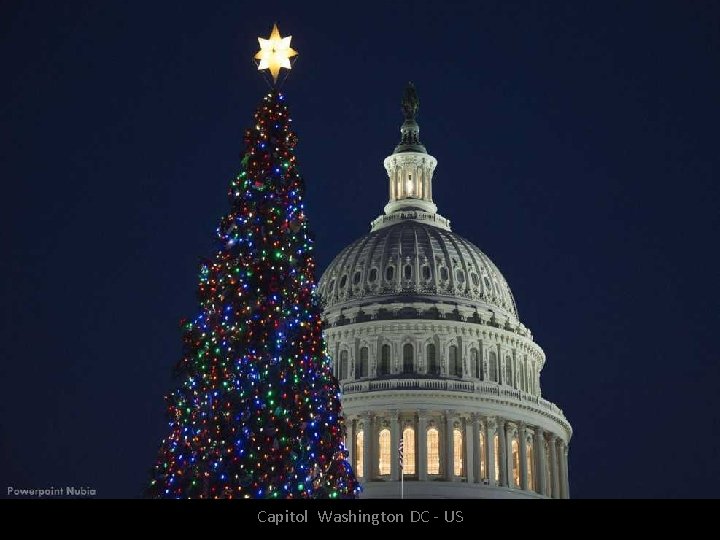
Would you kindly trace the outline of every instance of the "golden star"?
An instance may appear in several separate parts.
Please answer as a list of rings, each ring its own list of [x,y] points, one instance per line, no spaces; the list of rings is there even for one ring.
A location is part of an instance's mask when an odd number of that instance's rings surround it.
[[[259,61],[258,70],[269,69],[275,83],[281,68],[291,69],[290,58],[299,54],[289,46],[292,36],[281,37],[277,24],[275,23],[268,39],[258,38],[260,49],[257,53],[254,58]]]

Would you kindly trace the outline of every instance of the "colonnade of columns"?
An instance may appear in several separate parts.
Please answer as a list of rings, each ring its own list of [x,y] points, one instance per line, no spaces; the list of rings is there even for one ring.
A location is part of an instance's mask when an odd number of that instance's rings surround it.
[[[551,498],[569,498],[568,465],[568,446],[564,439],[539,427],[500,417],[461,413],[453,410],[406,413],[396,410],[377,412],[367,411],[347,420],[347,447],[350,453],[350,461],[362,481],[386,480],[397,481],[400,477],[398,450],[400,438],[404,436],[404,481],[422,481],[440,479],[451,482],[464,482],[532,491]]]

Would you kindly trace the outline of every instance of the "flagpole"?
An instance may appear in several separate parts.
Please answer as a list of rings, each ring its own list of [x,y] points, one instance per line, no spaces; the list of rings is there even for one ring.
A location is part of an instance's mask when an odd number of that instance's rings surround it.
[[[401,433],[400,441],[398,447],[398,456],[397,456],[400,475],[401,499],[404,499],[404,440]]]

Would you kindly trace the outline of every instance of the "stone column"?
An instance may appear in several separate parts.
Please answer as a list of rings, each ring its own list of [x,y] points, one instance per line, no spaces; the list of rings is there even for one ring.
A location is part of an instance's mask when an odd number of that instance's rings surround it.
[[[498,418],[497,421],[497,426],[498,442],[499,448],[497,449],[499,460],[499,471],[498,486],[508,486],[507,478],[507,465],[506,452],[507,442],[505,430],[506,428],[506,423],[504,419]]]
[[[364,476],[363,481],[366,482],[371,481],[374,477],[374,469],[375,461],[372,453],[374,446],[372,443],[374,437],[373,420],[373,415],[367,412],[363,414],[364,425],[363,432],[363,472]]]
[[[422,410],[418,412],[417,428],[416,433],[417,445],[416,464],[418,475],[418,481],[427,481],[427,420],[426,411]]]
[[[398,411],[396,410],[389,411],[390,419],[391,443],[390,453],[391,467],[391,481],[399,481],[399,474],[398,451],[400,438],[399,429],[399,424]]]
[[[464,418],[462,421],[463,439],[464,445],[464,475],[468,483],[474,482],[474,477],[476,474],[475,463],[475,449],[478,445],[478,441],[476,440],[477,434],[474,428],[472,421]]]
[[[560,484],[560,497],[564,499],[569,499],[569,491],[568,468],[567,462],[568,450],[567,444],[563,441],[561,441],[559,447],[559,453],[561,477]]]
[[[535,441],[534,445],[537,464],[535,478],[536,491],[542,495],[547,495],[546,468],[545,442],[543,428],[537,427],[535,431]]]
[[[486,431],[486,471],[489,485],[492,486],[498,485],[499,479],[495,477],[495,453],[500,450],[495,448],[495,438],[496,422],[494,418],[487,418],[485,427]]]
[[[528,478],[529,474],[527,468],[527,450],[526,427],[522,423],[518,425],[518,432],[520,451],[520,485],[523,490],[528,490]]]
[[[515,488],[514,480],[513,467],[512,435],[513,427],[508,421],[505,426],[505,434],[506,440],[505,447],[506,479],[506,486]]]
[[[549,440],[549,446],[551,465],[551,494],[552,498],[560,498],[560,490],[558,465],[557,454],[557,437],[551,434]]]
[[[444,458],[445,470],[445,479],[448,481],[453,481],[454,477],[454,457],[453,424],[454,411],[450,410],[446,410],[445,413],[445,454]]]
[[[472,455],[473,473],[472,477],[468,473],[468,482],[481,483],[482,481],[481,468],[481,458],[482,460],[480,442],[481,428],[479,415],[474,413],[472,416],[472,427],[471,431],[472,437]],[[471,454],[467,453],[469,457]]]

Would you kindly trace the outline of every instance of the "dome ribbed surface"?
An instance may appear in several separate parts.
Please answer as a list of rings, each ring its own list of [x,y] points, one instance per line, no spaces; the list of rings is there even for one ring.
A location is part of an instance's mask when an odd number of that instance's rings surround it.
[[[338,304],[360,299],[385,301],[394,296],[445,297],[475,301],[501,311],[517,320],[518,315],[512,293],[506,281],[496,266],[478,247],[457,234],[429,224],[411,220],[405,220],[396,224],[367,234],[343,249],[327,268],[319,282],[318,291],[326,309]]]

